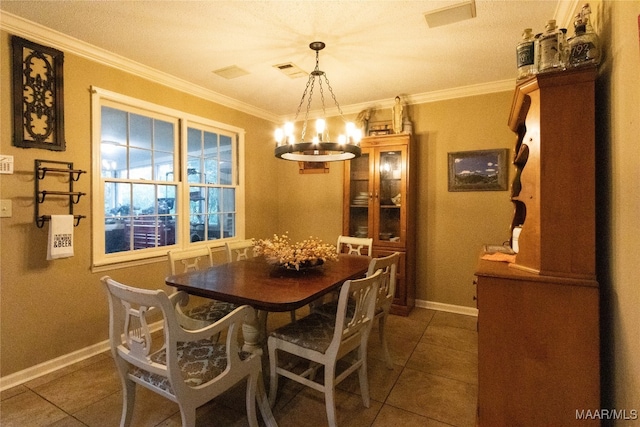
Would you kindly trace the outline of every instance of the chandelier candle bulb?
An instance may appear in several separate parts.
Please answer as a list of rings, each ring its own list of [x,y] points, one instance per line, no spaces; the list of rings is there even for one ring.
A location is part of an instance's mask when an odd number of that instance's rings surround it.
[[[325,120],[321,119],[317,119],[316,122],[316,131],[318,135],[319,140],[321,141],[323,140],[322,136],[324,132],[326,127],[326,123]]]
[[[284,132],[282,128],[278,128],[275,130],[275,134],[276,146],[279,146],[282,142],[284,139]]]
[[[355,129],[355,124],[352,122],[347,122],[346,125],[346,129],[347,135],[352,135],[355,133],[356,127]]]

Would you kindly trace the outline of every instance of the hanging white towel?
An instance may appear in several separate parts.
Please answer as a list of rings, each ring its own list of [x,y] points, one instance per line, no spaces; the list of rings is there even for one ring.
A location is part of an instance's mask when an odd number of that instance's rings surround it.
[[[74,215],[51,215],[51,219],[49,222],[49,231],[47,253],[47,260],[70,257],[74,255],[73,243]]]

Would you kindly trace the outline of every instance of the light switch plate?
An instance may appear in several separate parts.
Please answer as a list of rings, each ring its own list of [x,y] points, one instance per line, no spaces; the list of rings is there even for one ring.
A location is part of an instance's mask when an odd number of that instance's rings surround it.
[[[5,217],[11,217],[12,215],[12,201],[9,199],[4,199],[0,200],[0,218]]]
[[[0,155],[0,174],[13,174],[14,164],[14,160],[13,156],[7,155]]]

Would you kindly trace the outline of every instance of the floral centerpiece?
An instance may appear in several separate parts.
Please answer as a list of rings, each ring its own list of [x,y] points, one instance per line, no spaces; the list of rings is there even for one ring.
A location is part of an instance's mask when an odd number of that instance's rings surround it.
[[[320,239],[312,237],[300,242],[292,243],[287,233],[283,235],[274,235],[272,239],[263,239],[257,240],[254,244],[254,252],[258,255],[263,255],[268,263],[290,269],[299,271],[302,269],[313,267],[323,264],[326,260],[338,260],[337,250],[335,246],[324,243]]]

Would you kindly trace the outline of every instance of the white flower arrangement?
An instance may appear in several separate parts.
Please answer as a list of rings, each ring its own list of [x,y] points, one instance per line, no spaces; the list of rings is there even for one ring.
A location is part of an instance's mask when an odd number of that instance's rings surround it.
[[[310,237],[300,242],[292,243],[287,233],[280,235],[274,235],[272,239],[260,239],[254,243],[254,252],[258,255],[263,255],[268,263],[299,271],[302,268],[311,267],[323,264],[327,260],[338,260],[337,250],[335,246],[324,243],[318,238]]]

